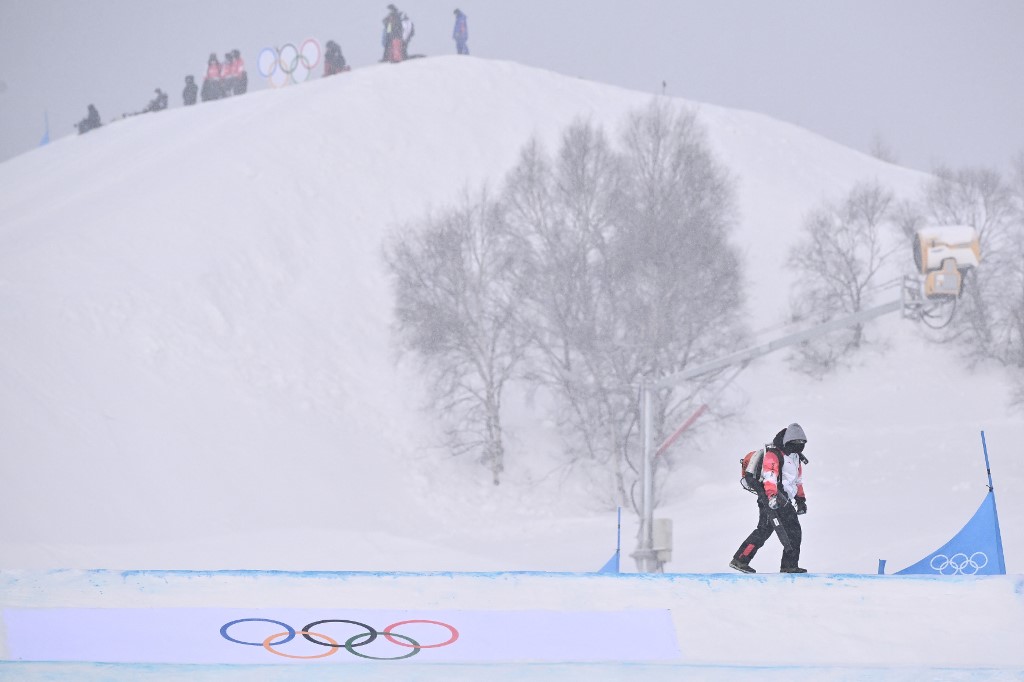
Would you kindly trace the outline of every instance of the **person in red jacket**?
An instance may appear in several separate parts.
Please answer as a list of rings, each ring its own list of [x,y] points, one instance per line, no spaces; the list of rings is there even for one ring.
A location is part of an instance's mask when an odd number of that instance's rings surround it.
[[[402,17],[401,13],[394,4],[387,5],[388,13],[383,20],[384,28],[383,36],[384,56],[381,61],[397,63],[402,61],[402,53],[405,40],[403,32]]]
[[[238,50],[232,50],[224,55],[224,60],[223,77],[225,94],[245,94],[249,87],[249,74],[246,73],[246,62],[242,60],[242,53]]]
[[[222,67],[215,53],[211,53],[208,62],[208,68],[203,83],[200,96],[202,101],[208,101],[218,99],[222,96]]]
[[[224,54],[224,61],[221,67],[221,97],[229,97],[234,94],[236,85],[236,71],[234,61],[234,53],[229,51]]]
[[[807,512],[806,499],[803,484],[803,465],[807,460],[802,453],[807,441],[805,433],[800,424],[792,423],[776,435],[771,445],[765,447],[760,466],[760,471],[751,484],[751,491],[757,493],[759,516],[757,526],[738,548],[729,564],[732,568],[745,573],[756,573],[750,564],[757,552],[774,532],[778,534],[783,546],[780,573],[807,573],[798,565],[802,538],[802,530],[798,516]]]

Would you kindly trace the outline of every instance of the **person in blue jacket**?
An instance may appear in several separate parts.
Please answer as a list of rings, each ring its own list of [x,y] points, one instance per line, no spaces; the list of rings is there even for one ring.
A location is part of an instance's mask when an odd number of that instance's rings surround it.
[[[453,31],[453,40],[455,40],[458,54],[469,54],[467,43],[468,39],[468,31],[466,15],[459,9],[454,9],[455,23]]]

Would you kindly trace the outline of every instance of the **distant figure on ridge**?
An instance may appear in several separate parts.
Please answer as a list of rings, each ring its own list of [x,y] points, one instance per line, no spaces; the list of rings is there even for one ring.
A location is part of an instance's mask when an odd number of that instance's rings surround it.
[[[403,47],[404,43],[403,36],[402,16],[393,3],[387,6],[389,12],[383,20],[384,30],[383,35],[384,55],[381,61],[396,63],[402,61]]]
[[[244,61],[241,57],[239,49],[235,49],[231,53],[233,57],[232,65],[234,81],[233,82],[233,94],[238,95],[247,93],[247,85],[248,79]]]
[[[454,9],[455,23],[453,30],[453,39],[456,43],[457,50],[458,54],[468,55],[469,53],[467,42],[468,42],[468,28],[466,15],[459,9]]]
[[[93,104],[89,104],[88,109],[87,116],[75,125],[80,135],[102,126],[97,108]]]
[[[187,75],[185,79],[186,84],[183,93],[183,102],[185,106],[193,105],[196,103],[198,94],[198,86],[195,84],[193,75]]]
[[[402,59],[409,59],[408,46],[415,33],[415,27],[408,15],[402,12],[401,21],[403,35],[402,46]]]
[[[236,78],[233,52],[228,51],[224,55],[224,61],[221,67],[221,96],[226,97],[233,96],[236,84]]]
[[[208,62],[208,66],[201,90],[201,100],[205,102],[217,99],[221,97],[221,82],[222,72],[221,65],[215,53],[211,53]]]
[[[334,40],[329,40],[326,44],[324,59],[324,76],[336,75],[350,70],[342,53],[340,46]]]
[[[152,112],[161,111],[167,108],[168,104],[168,96],[160,88],[156,88],[155,91],[156,97],[150,101],[146,108],[145,107],[144,112]]]

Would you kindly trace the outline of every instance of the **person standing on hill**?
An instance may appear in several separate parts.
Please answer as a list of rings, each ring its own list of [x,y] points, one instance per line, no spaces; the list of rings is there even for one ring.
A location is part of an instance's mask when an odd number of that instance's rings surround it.
[[[403,36],[402,47],[402,60],[408,59],[408,47],[411,40],[415,34],[415,26],[406,13],[402,13],[402,18],[401,20]]]
[[[229,51],[224,54],[224,61],[221,68],[221,97],[228,97],[234,94],[236,79],[235,72],[234,57],[233,53]]]
[[[221,96],[222,84],[221,80],[222,76],[222,67],[215,53],[211,53],[208,62],[208,68],[204,79],[200,96],[202,101],[218,100]]]
[[[401,14],[394,4],[389,4],[386,8],[390,11],[383,20],[384,28],[383,38],[384,46],[384,55],[381,61],[398,63],[402,60],[402,52],[404,43],[403,34],[402,18]]]
[[[185,106],[193,105],[196,103],[198,94],[198,86],[195,84],[193,75],[187,75],[185,79],[186,84],[183,93],[183,102]]]
[[[247,90],[248,79],[245,64],[238,49],[234,49],[231,53],[233,58],[232,62],[233,94],[238,95],[245,94]]]
[[[806,569],[798,567],[802,537],[802,530],[798,516],[806,513],[807,508],[803,482],[803,465],[807,460],[802,453],[807,441],[806,436],[800,424],[792,423],[776,435],[771,445],[766,446],[759,465],[747,466],[749,490],[757,494],[759,516],[757,526],[738,548],[730,562],[730,567],[745,573],[756,573],[750,565],[751,561],[773,532],[777,533],[784,547],[781,560],[780,573],[807,573]]]
[[[455,23],[453,30],[453,39],[456,43],[457,53],[467,55],[469,54],[468,45],[468,29],[466,15],[459,9],[454,9]]]

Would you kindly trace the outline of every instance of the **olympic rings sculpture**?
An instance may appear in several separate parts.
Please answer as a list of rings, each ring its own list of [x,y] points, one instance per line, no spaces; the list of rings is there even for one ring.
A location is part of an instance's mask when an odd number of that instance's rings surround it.
[[[320,63],[321,55],[321,48],[319,42],[312,38],[308,38],[297,48],[293,43],[287,43],[278,48],[266,47],[258,54],[257,65],[260,74],[267,79],[270,85],[275,88],[306,81]]]
[[[930,561],[931,568],[943,575],[974,575],[988,564],[988,558],[985,552],[974,552],[969,558],[965,553],[961,552],[948,557],[942,554],[934,555]]]
[[[408,658],[417,654],[424,649],[444,647],[454,643],[459,637],[459,633],[453,626],[440,621],[416,619],[401,621],[391,624],[380,631],[369,625],[358,621],[343,619],[327,619],[311,622],[299,630],[281,621],[263,618],[243,618],[228,622],[220,628],[220,635],[232,643],[261,647],[278,656],[295,659],[318,659],[333,655],[343,649],[358,657],[373,660],[398,660]],[[450,634],[447,640],[430,644],[421,644],[411,637],[394,632],[394,628],[415,623],[437,625],[447,629]],[[282,627],[285,631],[272,633],[259,642],[250,642],[234,638],[228,632],[233,626],[245,622],[267,622]],[[392,657],[382,657],[369,655],[355,650],[373,642],[381,635],[388,641],[397,646],[412,649],[407,653]],[[310,655],[299,655],[282,652],[274,648],[294,640],[298,634],[313,644],[329,648],[326,652]],[[342,643],[324,633],[313,631],[316,627],[328,623],[345,623],[357,626],[366,630],[350,637]]]

